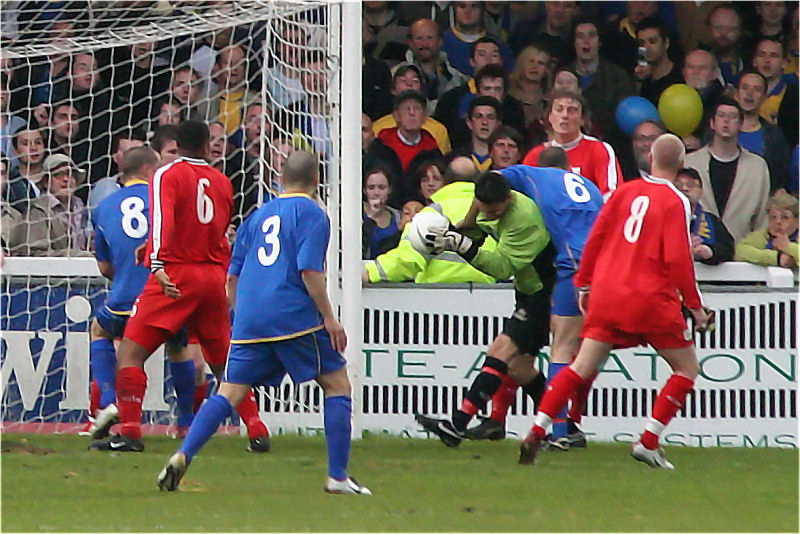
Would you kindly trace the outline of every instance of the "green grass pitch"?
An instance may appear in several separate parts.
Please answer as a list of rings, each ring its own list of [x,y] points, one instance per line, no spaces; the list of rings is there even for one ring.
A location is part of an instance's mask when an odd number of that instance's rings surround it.
[[[565,453],[543,452],[537,466],[517,466],[518,441],[466,442],[457,449],[446,449],[436,440],[415,440],[373,435],[353,443],[350,472],[373,490],[373,497],[325,495],[323,489],[326,461],[323,437],[274,436],[272,452],[261,456],[245,452],[245,438],[217,435],[196,458],[177,493],[159,493],[155,477],[178,443],[165,437],[145,437],[146,450],[142,453],[99,453],[86,451],[87,439],[72,435],[2,435],[2,531],[218,532],[311,531],[405,532],[414,531],[507,532],[643,531],[798,532],[798,450],[668,447],[666,453],[677,469],[672,472],[653,470],[631,459],[626,445],[590,443],[589,448]]]

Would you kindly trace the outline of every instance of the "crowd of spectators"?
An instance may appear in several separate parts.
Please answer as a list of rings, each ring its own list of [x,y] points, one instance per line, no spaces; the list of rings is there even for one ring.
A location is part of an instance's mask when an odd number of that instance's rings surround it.
[[[689,152],[681,190],[691,199],[696,260],[711,263],[731,260],[752,232],[766,232],[766,248],[783,246],[783,239],[772,233],[792,226],[767,224],[776,208],[772,198],[798,194],[798,2],[578,2],[568,1],[404,2],[364,1],[363,5],[362,119],[364,259],[373,259],[396,245],[404,225],[444,184],[444,169],[454,156],[468,156],[480,170],[535,163],[545,146],[563,146],[573,169],[596,182],[606,196],[625,181],[637,179],[648,172],[647,154],[654,139],[667,130],[659,119],[644,120],[629,136],[616,122],[615,109],[624,98],[640,95],[657,106],[662,93],[673,84],[686,84],[700,93],[704,115],[693,133],[682,136]],[[207,121],[211,135],[210,163],[230,177],[235,190],[236,225],[262,200],[272,194],[285,157],[293,150],[314,150],[326,159],[331,155],[324,7],[268,27],[262,22],[132,44],[22,58],[0,54],[0,149],[2,156],[3,249],[7,255],[58,255],[91,249],[91,211],[119,186],[119,162],[126,149],[147,144],[167,163],[176,157],[174,125],[187,118]],[[3,10],[3,46],[12,46],[40,34],[57,43],[79,34],[86,25],[87,2],[27,2]],[[193,9],[183,2],[128,2],[153,13]],[[136,24],[136,18],[123,9],[110,24]],[[796,266],[796,253],[777,256],[776,264]],[[797,243],[796,223],[787,240]]]
[[[146,144],[159,153],[163,165],[177,158],[176,124],[189,118],[207,122],[211,136],[209,163],[230,177],[234,191],[234,223],[235,227],[261,202],[277,192],[277,177],[288,154],[295,149],[313,150],[329,161],[331,139],[328,131],[326,42],[323,36],[326,8],[310,10],[272,22],[270,33],[266,21],[186,34],[186,22],[209,14],[205,10],[231,10],[231,2],[177,2],[147,1],[125,2],[120,8],[83,1],[52,2],[26,1],[3,6],[3,39],[0,51],[0,150],[2,154],[3,252],[7,255],[90,255],[93,242],[92,213],[100,203],[121,186],[119,165],[126,150]],[[164,39],[79,50],[82,38],[104,29],[123,29],[160,20],[183,20],[183,29]],[[49,45],[53,53],[36,57],[14,54],[29,44]]]
[[[619,125],[614,115],[620,102],[629,97],[643,97],[657,108],[662,94],[676,83],[696,89],[702,103],[702,115],[693,133],[681,133],[688,155],[677,185],[691,203],[694,259],[712,265],[735,259],[797,268],[798,2],[559,2],[395,2],[367,1],[363,3],[363,96],[362,139],[364,179],[364,259],[371,260],[395,246],[402,230],[398,213],[411,201],[425,206],[444,181],[428,179],[433,168],[438,176],[455,156],[468,156],[479,170],[498,169],[520,163],[537,166],[538,155],[549,145],[565,148],[572,169],[597,183],[606,198],[625,181],[639,179],[649,171],[648,154],[653,141],[668,129],[659,117],[640,121],[633,132]],[[386,198],[377,210],[372,189],[378,171]],[[748,253],[748,243],[767,249],[769,254]]]

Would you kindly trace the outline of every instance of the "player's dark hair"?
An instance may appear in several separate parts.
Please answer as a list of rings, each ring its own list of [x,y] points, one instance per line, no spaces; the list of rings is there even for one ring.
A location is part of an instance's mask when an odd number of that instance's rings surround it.
[[[475,53],[478,45],[484,43],[489,43],[494,44],[498,49],[498,53],[501,49],[501,48],[498,42],[495,38],[489,36],[485,36],[478,39],[471,44],[470,49],[470,53],[469,57],[474,59]]]
[[[173,96],[169,95],[160,101],[157,105],[153,107],[152,118],[157,119],[164,105],[171,105],[179,110],[179,117],[181,121],[185,119],[185,113],[184,104],[179,101]]]
[[[157,154],[149,147],[140,146],[131,148],[124,152],[120,166],[120,170],[123,177],[127,177],[138,173],[146,166],[155,166],[159,160]]]
[[[469,105],[467,116],[471,118],[476,107],[481,106],[489,106],[494,108],[498,120],[502,121],[502,110],[500,102],[492,96],[479,96],[472,99]]]
[[[677,171],[676,176],[684,175],[689,177],[697,182],[702,189],[702,180],[700,175],[697,170],[691,168],[685,167],[687,168],[682,168]]]
[[[490,149],[498,140],[506,138],[510,139],[517,144],[518,149],[522,152],[524,142],[522,137],[515,128],[507,125],[499,125],[490,136],[487,142]]]
[[[209,128],[204,122],[195,120],[188,120],[181,123],[177,126],[177,143],[179,151],[194,155],[197,155],[203,152],[210,139]]]
[[[52,120],[55,116],[57,110],[63,107],[69,107],[75,109],[78,113],[79,116],[83,114],[80,108],[74,105],[72,101],[68,100],[62,100],[52,104],[49,108],[50,112],[49,118]]]
[[[786,47],[781,39],[774,36],[761,36],[756,43],[753,49],[754,53],[757,51],[761,43],[766,42],[771,42],[775,43],[780,46],[781,52],[781,56],[785,58],[786,52]]]
[[[375,174],[383,174],[387,179],[388,184],[391,191],[394,180],[392,173],[388,167],[379,163],[368,166],[364,171],[362,178],[362,189],[366,187],[367,179],[371,176]]]
[[[111,146],[111,153],[114,154],[118,149],[120,140],[124,139],[131,140],[137,140],[143,143],[146,141],[146,134],[144,130],[140,128],[130,128],[128,127],[113,136]]]
[[[413,182],[415,185],[415,189],[418,191],[423,178],[427,175],[427,171],[432,167],[436,167],[442,176],[444,182],[444,176],[446,169],[443,159],[439,157],[433,157],[435,158],[427,159],[418,165],[413,175]]]
[[[475,198],[486,204],[496,204],[507,200],[511,195],[511,190],[508,182],[504,176],[499,172],[495,171],[488,171],[478,176],[475,188]]]
[[[636,26],[636,32],[638,37],[638,33],[646,29],[656,29],[659,33],[660,38],[666,42],[669,38],[669,29],[667,25],[659,19],[655,17],[646,17],[640,21]]]
[[[32,125],[25,125],[14,133],[12,136],[12,145],[15,150],[19,149],[18,148],[18,138],[20,134],[25,132],[32,131],[38,132],[42,138],[44,143],[45,139],[44,132],[39,128],[35,127]]]
[[[150,145],[155,151],[160,153],[167,140],[173,140],[177,142],[178,136],[178,127],[174,125],[166,125],[157,128],[154,130]]]
[[[756,76],[762,80],[764,87],[764,91],[766,92],[768,85],[768,83],[764,75],[757,70],[753,68],[747,68],[740,73],[738,79],[736,83],[736,88],[739,89],[742,78],[746,75],[751,75]]]
[[[507,80],[504,68],[498,64],[488,64],[478,70],[475,76],[475,83],[476,89],[479,89],[483,80],[489,78],[489,79],[502,78],[504,85],[504,92],[507,87]]]
[[[732,98],[725,96],[719,98],[713,107],[711,116],[713,120],[713,118],[716,114],[718,110],[721,106],[730,106],[736,108],[739,115],[739,123],[743,120],[744,116],[744,112],[738,102]]]
[[[569,170],[569,165],[566,151],[560,147],[553,146],[544,148],[538,157],[537,164],[538,167],[551,167],[565,170]]]
[[[588,111],[586,102],[582,95],[563,89],[558,89],[550,92],[546,97],[548,104],[546,112],[548,115],[552,112],[553,106],[556,100],[566,98],[571,99],[577,102],[581,105],[582,115],[585,115]]]
[[[578,25],[583,25],[590,24],[594,26],[597,32],[601,42],[602,42],[602,35],[603,28],[601,24],[597,18],[590,15],[582,15],[573,19],[570,43],[574,43],[576,31]]]

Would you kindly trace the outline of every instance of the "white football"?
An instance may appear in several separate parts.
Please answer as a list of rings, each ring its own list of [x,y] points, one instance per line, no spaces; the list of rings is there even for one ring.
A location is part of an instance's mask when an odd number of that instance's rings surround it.
[[[408,225],[408,231],[406,235],[414,249],[421,254],[431,254],[435,252],[426,244],[425,236],[433,230],[439,230],[444,231],[449,227],[450,223],[449,219],[442,214],[432,209],[425,209],[415,215]]]

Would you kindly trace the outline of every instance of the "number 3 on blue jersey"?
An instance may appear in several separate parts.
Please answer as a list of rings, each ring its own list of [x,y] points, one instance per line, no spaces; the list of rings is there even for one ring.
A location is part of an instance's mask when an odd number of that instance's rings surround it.
[[[260,246],[257,253],[260,264],[268,267],[273,264],[277,259],[280,253],[280,245],[279,236],[281,221],[280,216],[274,215],[265,219],[262,225],[262,232],[264,232],[264,239],[266,246]]]

